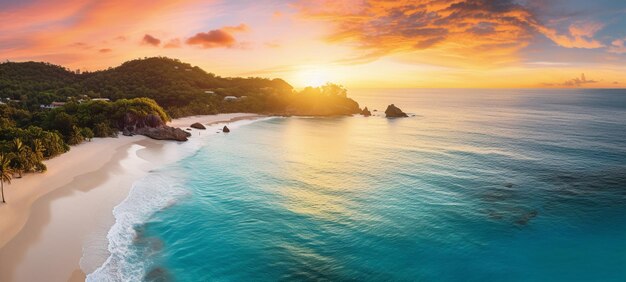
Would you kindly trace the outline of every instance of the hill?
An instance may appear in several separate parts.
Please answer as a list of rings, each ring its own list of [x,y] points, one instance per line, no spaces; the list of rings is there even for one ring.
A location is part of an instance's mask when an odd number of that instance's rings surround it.
[[[299,92],[294,91],[293,87],[282,79],[248,78],[225,78],[205,71],[198,67],[173,59],[162,57],[155,57],[128,61],[117,67],[101,71],[80,73],[74,72],[60,66],[35,62],[15,63],[9,62],[0,64],[0,97],[18,101],[25,110],[35,111],[43,104],[49,104],[54,101],[76,101],[91,98],[107,98],[114,100],[146,97],[155,100],[171,117],[178,117],[201,114],[212,114],[224,112],[248,112],[268,114],[309,115],[348,115],[360,112],[358,103],[346,97],[346,90],[333,84],[318,88],[308,88]]]

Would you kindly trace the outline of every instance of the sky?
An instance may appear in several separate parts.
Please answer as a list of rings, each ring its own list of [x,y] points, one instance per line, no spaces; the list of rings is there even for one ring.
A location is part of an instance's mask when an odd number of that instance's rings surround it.
[[[361,0],[334,1],[330,0],[257,1],[141,0],[0,0],[0,61],[44,61],[74,69],[93,71],[113,67],[132,59],[157,56],[176,58],[222,76],[283,78],[296,87],[315,86],[328,82],[338,83],[350,88],[424,87],[429,88],[626,88],[626,0],[377,0],[373,1]]]

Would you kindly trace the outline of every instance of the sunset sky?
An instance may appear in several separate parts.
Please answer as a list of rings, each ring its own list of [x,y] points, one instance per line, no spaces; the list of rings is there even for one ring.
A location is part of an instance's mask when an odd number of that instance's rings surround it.
[[[79,0],[0,0],[0,59],[14,61],[45,61],[71,68],[91,71],[118,65],[125,61],[139,57],[165,56],[180,59],[222,76],[241,76],[282,77],[297,87],[319,84],[330,81],[353,87],[626,87],[626,0],[493,0],[335,1],[313,0],[291,1],[251,1]]]

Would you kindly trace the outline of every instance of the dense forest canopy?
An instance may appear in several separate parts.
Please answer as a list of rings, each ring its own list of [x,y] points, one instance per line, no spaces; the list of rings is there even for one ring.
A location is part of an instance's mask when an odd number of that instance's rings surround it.
[[[47,170],[42,161],[68,151],[70,145],[75,145],[95,137],[116,137],[119,131],[129,128],[154,127],[160,126],[170,119],[166,112],[152,99],[144,98],[135,98],[133,99],[119,99],[114,102],[98,101],[88,101],[83,103],[69,102],[65,106],[47,110],[41,110],[32,113],[6,104],[0,105],[0,155],[4,158],[10,158],[9,168],[21,175],[22,172],[39,172]]]
[[[248,78],[227,78],[208,73],[198,67],[173,59],[161,57],[154,57],[129,61],[115,68],[99,71],[81,73],[50,64],[33,62],[19,63],[8,62],[0,64],[0,97],[21,103],[20,108],[31,111],[38,110],[41,105],[49,104],[54,101],[64,102],[94,98],[107,98],[113,100],[145,97],[153,99],[173,117],[179,117],[191,115],[241,111],[270,114],[309,115],[347,115],[360,112],[357,103],[346,97],[345,89],[335,85],[329,85],[319,88],[309,88],[299,92],[294,91],[293,87],[282,79]],[[224,100],[229,95],[238,99]]]

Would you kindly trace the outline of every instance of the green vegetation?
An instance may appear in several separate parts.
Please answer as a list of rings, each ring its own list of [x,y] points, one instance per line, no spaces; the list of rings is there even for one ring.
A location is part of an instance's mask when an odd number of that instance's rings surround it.
[[[20,177],[27,172],[42,172],[47,169],[43,161],[68,151],[70,147],[96,137],[115,137],[120,131],[133,133],[138,128],[163,126],[172,117],[229,112],[243,112],[280,115],[299,115],[322,116],[349,115],[361,112],[358,103],[347,97],[345,88],[333,84],[296,91],[288,83],[281,79],[247,78],[223,78],[173,59],[159,57],[129,61],[118,67],[101,71],[80,73],[46,63],[27,62],[23,63],[0,63],[0,174],[2,184],[10,181],[14,174]]]
[[[19,104],[20,109],[35,111],[42,105],[47,105],[54,101],[63,102],[85,100],[92,98],[107,98],[114,100],[147,97],[156,101],[172,117],[229,112],[247,112],[269,114],[310,115],[347,115],[359,113],[358,104],[351,99],[347,98],[345,89],[335,85],[328,85],[317,88],[308,88],[299,92],[282,79],[246,78],[224,78],[174,59],[156,57],[129,61],[115,68],[100,71],[80,73],[70,71],[61,67],[44,63],[0,63],[0,97],[10,104]],[[227,95],[238,98],[233,100],[224,100]]]
[[[21,177],[24,172],[42,172],[47,169],[43,161],[63,153],[70,149],[69,145],[73,145],[88,141],[95,137],[116,137],[119,131],[144,127],[158,127],[170,119],[163,109],[153,100],[146,98],[136,98],[134,99],[121,99],[114,102],[96,101],[90,101],[82,103],[71,102],[62,107],[48,110],[39,110],[32,113],[24,109],[19,109],[9,105],[0,105],[0,165],[3,165],[2,161],[6,161],[6,169],[1,167],[1,173],[16,174]],[[4,181],[10,181],[10,177],[3,177]]]
[[[10,166],[10,159],[6,154],[2,153],[0,153],[0,190],[2,201],[2,203],[6,203],[4,195],[4,182],[8,182],[10,184],[12,177],[13,172]]]

